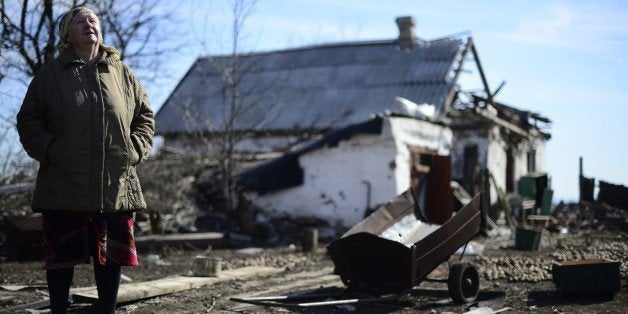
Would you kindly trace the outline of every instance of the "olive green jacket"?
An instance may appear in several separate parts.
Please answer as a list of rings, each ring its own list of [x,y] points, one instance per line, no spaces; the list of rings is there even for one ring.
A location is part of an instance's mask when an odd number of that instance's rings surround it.
[[[17,117],[17,127],[21,143],[28,154],[40,163],[31,209],[37,212],[44,210],[92,211],[98,212],[133,211],[147,208],[136,172],[136,164],[148,157],[151,151],[154,131],[154,118],[145,90],[130,69],[114,56],[104,52],[94,64],[87,65],[69,48],[68,51],[43,67],[33,78]]]

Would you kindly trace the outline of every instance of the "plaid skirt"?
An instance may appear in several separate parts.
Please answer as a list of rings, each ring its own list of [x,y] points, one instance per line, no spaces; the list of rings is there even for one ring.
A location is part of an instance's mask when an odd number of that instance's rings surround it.
[[[90,263],[90,256],[94,256],[94,261],[102,265],[113,263],[125,266],[138,266],[138,260],[134,237],[134,220],[132,212],[112,213],[106,214],[86,212],[71,212],[43,211],[43,232],[45,255],[45,269],[68,268],[83,263]]]

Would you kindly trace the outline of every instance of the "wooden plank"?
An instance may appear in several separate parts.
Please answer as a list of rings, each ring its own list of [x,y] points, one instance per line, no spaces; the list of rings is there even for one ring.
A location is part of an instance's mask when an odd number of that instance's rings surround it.
[[[202,233],[173,234],[157,235],[150,235],[138,237],[134,240],[139,251],[140,250],[146,248],[152,247],[173,246],[182,245],[186,243],[203,249],[210,245],[215,248],[222,245],[224,238],[224,234],[215,232],[206,232]]]
[[[2,309],[1,308],[0,313],[17,313],[26,311],[30,312],[34,312],[32,311],[27,311],[30,310],[36,310],[50,305],[50,301],[49,298],[43,298],[45,299],[24,304],[17,305],[9,308]]]
[[[6,284],[0,285],[0,289],[6,290],[9,291],[18,291],[26,289],[47,289],[47,284],[45,283],[36,283],[34,284],[30,284],[14,285]]]
[[[285,275],[265,280],[263,283],[253,280],[246,281],[243,285],[241,291],[247,291],[247,293],[228,296],[227,299],[234,297],[239,298],[273,294],[279,291],[293,291],[299,289],[304,290],[302,289],[318,288],[324,285],[343,287],[344,286],[339,276],[333,274],[333,267],[325,267],[325,268],[318,270]],[[257,288],[265,286],[269,288],[263,290],[255,291]]]
[[[261,266],[250,266],[229,270],[225,270],[217,277],[196,277],[176,276],[145,282],[125,284],[120,285],[117,300],[120,303],[128,302],[197,288],[223,281],[261,276],[273,275],[284,271],[284,268],[277,268]],[[72,291],[73,301],[81,302],[95,303],[98,299],[96,287],[73,289]]]
[[[296,294],[296,295],[323,287],[345,287],[338,275],[332,275],[334,267],[326,267],[319,270],[289,274],[285,276],[277,277],[264,281],[265,285],[260,282],[253,280],[244,282],[241,290],[250,291],[246,294],[238,294],[225,297],[228,301],[232,298],[254,297],[264,295],[268,296],[280,292],[284,292],[290,295]],[[225,312],[239,312],[256,307],[256,305],[250,304],[241,304],[228,308]],[[267,289],[255,291],[258,287],[271,287]]]

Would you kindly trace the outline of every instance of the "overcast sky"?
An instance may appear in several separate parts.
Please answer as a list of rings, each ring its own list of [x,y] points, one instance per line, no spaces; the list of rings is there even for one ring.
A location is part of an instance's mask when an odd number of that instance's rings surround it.
[[[552,138],[548,144],[546,164],[555,192],[555,200],[576,200],[578,196],[578,157],[583,156],[585,175],[610,182],[628,185],[628,139],[628,84],[626,80],[628,69],[628,1],[453,1],[441,0],[427,1],[373,0],[347,1],[325,0],[261,0],[244,25],[245,36],[240,44],[246,51],[264,51],[326,43],[397,38],[398,33],[395,17],[410,15],[416,19],[416,35],[427,40],[465,32],[473,36],[490,88],[495,89],[503,81],[507,82],[497,96],[497,100],[515,107],[540,113],[554,120],[551,129]],[[187,21],[180,24],[198,46],[181,54],[171,84],[153,92],[156,110],[199,55],[228,53],[229,49],[230,12],[226,1],[212,1],[208,4],[197,1],[192,1],[180,8]]]

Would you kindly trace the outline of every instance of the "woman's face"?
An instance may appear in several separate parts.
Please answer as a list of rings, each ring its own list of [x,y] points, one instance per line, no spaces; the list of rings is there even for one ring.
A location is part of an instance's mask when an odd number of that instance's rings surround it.
[[[82,11],[72,18],[69,28],[69,42],[74,46],[83,46],[98,45],[101,38],[101,29],[98,17],[90,12]]]

